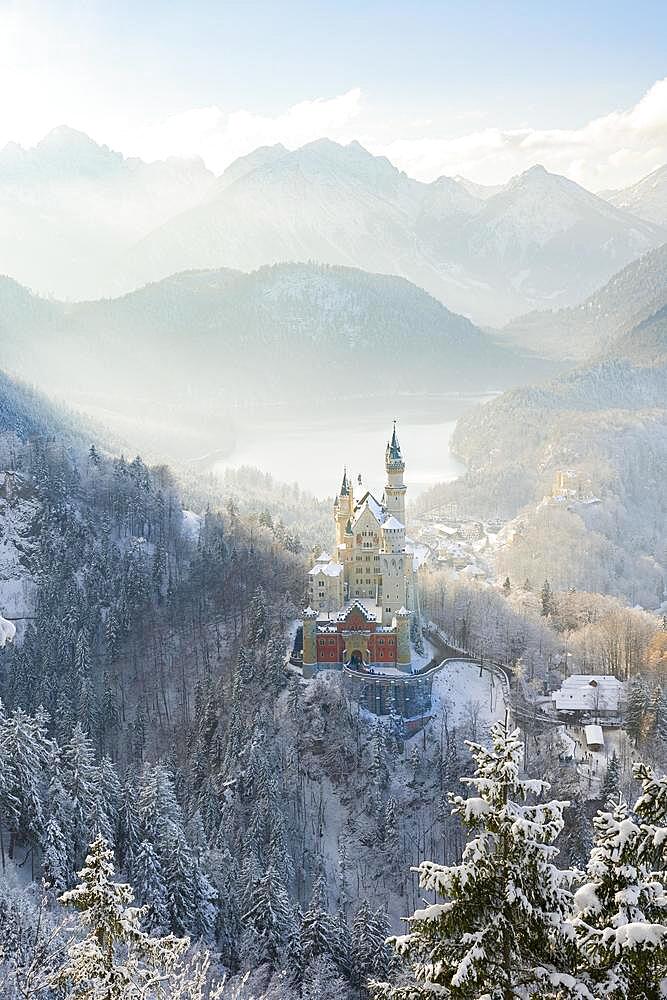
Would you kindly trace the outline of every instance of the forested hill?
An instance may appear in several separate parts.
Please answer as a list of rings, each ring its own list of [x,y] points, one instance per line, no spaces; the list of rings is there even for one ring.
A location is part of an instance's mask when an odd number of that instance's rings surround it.
[[[9,377],[6,373],[0,370],[0,435],[14,435],[23,440],[35,435],[51,437],[57,436],[61,444],[79,442],[80,445],[87,438],[90,443],[91,436],[99,434],[99,428],[93,428],[91,424],[62,406],[57,405],[48,400],[42,393]]]
[[[275,973],[275,1000],[296,1000],[303,995],[364,997],[366,979],[389,972],[388,931],[417,895],[409,866],[416,860],[415,845],[455,857],[458,833],[438,807],[444,787],[456,790],[467,761],[462,732],[453,738],[445,780],[440,736],[402,760],[400,731],[371,723],[347,700],[336,674],[304,686],[285,667],[289,627],[301,603],[306,566],[296,538],[270,519],[229,502],[224,511],[184,512],[169,470],[105,455],[96,448],[62,447],[55,423],[49,435],[34,437],[18,418],[0,432],[5,477],[0,478],[0,614],[20,618],[16,644],[0,648],[0,992],[10,1000],[29,995],[28,976],[48,978],[61,963],[63,949],[73,940],[69,926],[61,930],[57,895],[75,884],[90,843],[99,832],[111,846],[110,859],[119,877],[132,883],[150,932],[186,935],[212,949],[218,974],[254,971],[264,986]]]
[[[156,400],[171,413],[179,408],[183,419],[196,412],[218,413],[226,407],[318,400],[325,377],[329,395],[366,396],[381,380],[385,392],[500,387],[525,382],[545,372],[545,365],[501,346],[471,323],[404,279],[343,268],[302,263],[265,267],[250,274],[224,270],[180,273],[121,298],[69,305],[43,302],[23,293],[8,278],[0,306],[0,363],[47,388],[102,407],[131,406]]]
[[[452,445],[468,466],[468,473],[453,485],[439,487],[419,500],[421,505],[454,498],[472,513],[513,517],[520,513],[520,528],[509,548],[505,565],[514,577],[541,574],[563,585],[616,593],[653,608],[660,603],[667,562],[664,533],[667,514],[662,472],[667,461],[667,321],[661,312],[614,342],[599,361],[541,385],[510,391],[460,418]],[[550,494],[557,470],[567,470],[582,487],[586,503],[558,506],[539,504]],[[525,559],[511,556],[525,549]],[[526,573],[526,562],[531,558],[533,569]]]
[[[503,329],[502,335],[509,343],[558,359],[572,359],[583,362],[608,349],[615,339],[627,333],[667,305],[667,243],[647,253],[618,272],[601,288],[579,305],[554,311],[535,311],[514,320]]]

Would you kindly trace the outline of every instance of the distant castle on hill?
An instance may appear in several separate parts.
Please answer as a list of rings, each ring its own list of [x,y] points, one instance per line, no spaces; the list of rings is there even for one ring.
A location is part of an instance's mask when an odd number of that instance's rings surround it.
[[[386,671],[392,669],[411,673],[414,654],[410,639],[411,629],[419,623],[419,605],[413,544],[406,537],[405,499],[407,488],[404,482],[405,466],[394,423],[393,433],[385,451],[386,485],[380,502],[368,490],[356,501],[352,481],[345,470],[334,508],[336,546],[333,556],[323,552],[309,572],[309,607],[303,612],[303,674],[311,678],[319,669],[348,668],[361,671]]]

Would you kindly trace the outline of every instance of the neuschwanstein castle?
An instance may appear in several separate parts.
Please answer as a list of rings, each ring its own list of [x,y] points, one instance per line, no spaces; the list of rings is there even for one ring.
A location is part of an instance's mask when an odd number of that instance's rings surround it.
[[[348,667],[354,670],[388,672],[395,670],[410,673],[412,668],[411,623],[419,620],[419,609],[415,557],[412,544],[406,537],[404,462],[395,427],[385,453],[386,483],[381,502],[368,491],[355,500],[352,481],[345,470],[339,493],[334,502],[334,512],[336,545],[333,556],[323,552],[309,572],[309,607],[303,612],[303,674],[310,678],[319,669]]]

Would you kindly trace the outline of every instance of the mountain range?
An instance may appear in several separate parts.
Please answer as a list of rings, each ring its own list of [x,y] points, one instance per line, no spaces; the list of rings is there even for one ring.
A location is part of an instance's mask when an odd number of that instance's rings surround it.
[[[308,412],[314,407],[367,406],[376,398],[393,399],[397,393],[438,393],[500,389],[542,376],[553,367],[496,340],[405,279],[347,268],[312,264],[280,264],[247,273],[226,269],[180,273],[121,297],[73,304],[42,299],[6,277],[0,284],[0,365],[76,404],[144,444],[153,432],[163,454],[180,456],[211,448],[225,449],[236,420],[251,421],[251,411],[277,412],[279,407]],[[137,426],[126,425],[130,415]]]
[[[53,130],[35,147],[27,150],[11,142],[0,151],[0,271],[45,295],[75,298],[100,295],[126,250],[168,218],[198,203],[208,193],[215,179],[200,160],[169,160],[147,164],[138,158],[126,158],[77,131],[64,127]]]
[[[592,194],[571,181],[535,166],[500,188],[478,185],[461,178],[442,177],[430,184],[418,182],[353,141],[345,147],[323,138],[291,152],[280,145],[260,148],[234,162],[217,179],[198,160],[151,163],[126,158],[72,130],[61,127],[29,151],[13,145],[0,152],[0,270],[40,292],[70,299],[116,295],[182,270],[227,268],[251,271],[266,264],[312,260],[405,277],[429,292],[453,311],[471,317],[477,324],[498,325],[531,309],[574,305],[643,253],[667,241],[663,220],[640,218],[621,205]]]
[[[647,221],[661,225],[667,225],[667,165],[664,165],[627,188],[602,192],[600,196],[617,207]]]

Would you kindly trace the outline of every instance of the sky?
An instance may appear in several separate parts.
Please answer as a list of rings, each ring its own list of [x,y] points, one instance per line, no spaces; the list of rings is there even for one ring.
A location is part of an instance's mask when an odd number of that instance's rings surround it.
[[[595,190],[628,185],[667,161],[667,3],[642,0],[638,2],[547,0],[413,0],[406,2],[291,0],[133,0],[0,0],[0,145],[13,140],[29,147],[57,125],[67,124],[120,151],[147,159],[199,155],[216,172],[259,145],[281,142],[291,149],[324,135],[342,143],[355,139],[421,180],[459,174],[483,183],[499,183],[538,162]]]

